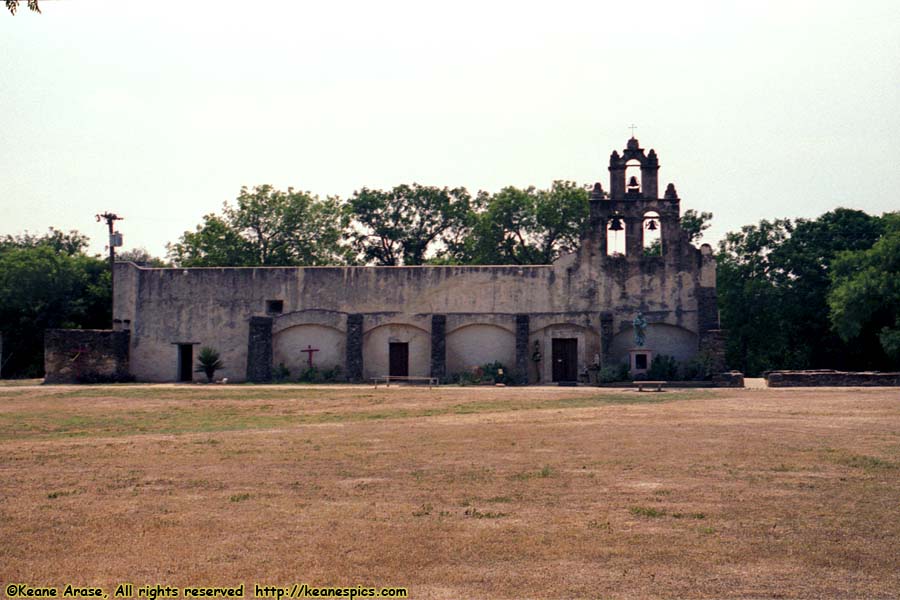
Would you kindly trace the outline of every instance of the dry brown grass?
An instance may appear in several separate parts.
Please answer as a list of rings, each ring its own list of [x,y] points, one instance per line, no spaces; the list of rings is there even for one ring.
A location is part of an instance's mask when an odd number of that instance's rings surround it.
[[[738,390],[643,393],[578,388],[508,388],[374,389],[365,388],[109,386],[68,388],[0,387],[0,580],[47,584],[159,583],[177,585],[304,582],[321,585],[397,585],[410,587],[411,598],[896,597],[900,586],[900,400],[897,389]]]

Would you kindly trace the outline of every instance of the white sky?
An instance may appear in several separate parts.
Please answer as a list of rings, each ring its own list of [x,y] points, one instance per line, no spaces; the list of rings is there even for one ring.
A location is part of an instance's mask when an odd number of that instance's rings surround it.
[[[237,0],[41,0],[42,16],[27,12],[24,2],[16,18],[0,12],[0,233],[43,232],[50,226],[90,234],[93,252],[103,252],[106,228],[92,218],[107,209],[124,216],[125,248],[144,247],[156,255],[245,186],[267,183],[345,197],[362,186],[386,188],[409,182],[495,191],[506,185],[547,187],[556,178],[608,185],[608,154],[624,148],[632,121],[644,149],[655,148],[660,156],[660,189],[674,181],[685,208],[713,211],[715,219],[706,241],[763,218],[814,216],[841,205],[877,213],[900,209],[900,1],[792,1],[492,2]]]

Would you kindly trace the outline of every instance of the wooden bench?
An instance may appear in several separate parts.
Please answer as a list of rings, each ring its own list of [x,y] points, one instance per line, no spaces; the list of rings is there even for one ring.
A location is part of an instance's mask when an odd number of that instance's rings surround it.
[[[397,376],[386,375],[386,376],[377,377],[373,378],[373,382],[376,389],[380,383],[384,383],[386,387],[390,387],[390,382],[424,383],[428,384],[429,389],[438,384],[438,378],[434,377]]]
[[[650,389],[649,391],[661,392],[663,385],[667,384],[667,381],[638,381],[633,381],[633,385],[637,387],[637,391],[642,392],[644,387],[648,387],[650,388],[655,387],[655,390]]]

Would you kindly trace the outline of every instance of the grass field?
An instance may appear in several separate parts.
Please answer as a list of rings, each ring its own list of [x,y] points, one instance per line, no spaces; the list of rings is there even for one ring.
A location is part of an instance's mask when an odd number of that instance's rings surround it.
[[[21,582],[36,585],[236,585],[279,584],[406,586],[412,598],[599,598],[666,597],[896,598],[900,592],[900,391],[894,389],[693,390],[646,393],[578,388],[441,388],[150,386],[60,387],[0,386],[0,583]]]

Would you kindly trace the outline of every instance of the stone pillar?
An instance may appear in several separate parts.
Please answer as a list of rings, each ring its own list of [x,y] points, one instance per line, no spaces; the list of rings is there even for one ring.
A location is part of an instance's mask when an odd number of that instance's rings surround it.
[[[643,217],[624,218],[626,238],[626,254],[629,258],[643,255]]]
[[[431,335],[431,376],[443,380],[446,376],[446,315],[432,314]]]
[[[521,385],[525,385],[529,383],[528,376],[529,350],[528,346],[530,331],[530,317],[526,314],[516,314],[516,382]]]
[[[726,338],[724,330],[716,329],[711,329],[700,334],[700,352],[708,355],[711,359],[711,369],[713,373],[720,373],[726,370],[725,352]]]
[[[609,312],[605,312],[600,314],[600,332],[601,354],[601,365],[605,367],[611,362],[611,348],[614,335],[613,326],[613,315]]]
[[[717,292],[715,287],[700,287],[696,289],[698,324],[698,330],[701,335],[708,330],[719,329],[719,322],[717,304]]]
[[[346,371],[348,380],[354,382],[361,382],[363,378],[363,314],[350,314],[347,318],[346,343]]]
[[[250,317],[247,359],[247,369],[246,378],[248,382],[261,383],[272,381],[272,365],[273,357],[272,334],[273,319],[269,317]]]

